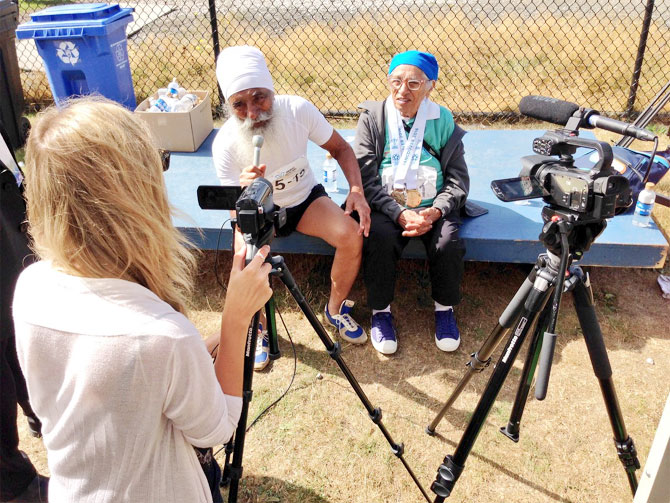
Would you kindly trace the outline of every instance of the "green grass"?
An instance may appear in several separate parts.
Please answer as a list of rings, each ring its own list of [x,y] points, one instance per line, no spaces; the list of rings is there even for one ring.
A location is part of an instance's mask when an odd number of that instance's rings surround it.
[[[23,0],[19,2],[19,11],[21,14],[32,13],[50,7],[57,5],[71,4],[73,3],[66,0]]]

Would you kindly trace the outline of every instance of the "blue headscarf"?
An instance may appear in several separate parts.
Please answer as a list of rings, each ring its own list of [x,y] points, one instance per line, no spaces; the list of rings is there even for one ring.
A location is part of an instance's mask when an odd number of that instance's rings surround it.
[[[400,65],[411,65],[420,68],[426,75],[429,80],[437,80],[439,68],[436,58],[431,54],[414,50],[398,53],[391,60],[388,73],[391,74],[396,67]]]

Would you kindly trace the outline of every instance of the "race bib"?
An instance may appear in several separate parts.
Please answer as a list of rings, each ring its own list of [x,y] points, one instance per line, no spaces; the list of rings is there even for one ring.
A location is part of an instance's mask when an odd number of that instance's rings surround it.
[[[274,202],[281,207],[290,207],[298,204],[306,198],[315,184],[315,178],[306,156],[302,156],[289,163],[266,173],[266,178],[273,184]]]
[[[307,174],[310,169],[307,159],[304,157],[300,157],[294,161],[280,168],[277,173],[272,173],[272,178],[273,188],[276,193],[284,190],[289,190],[294,187],[299,186]]]

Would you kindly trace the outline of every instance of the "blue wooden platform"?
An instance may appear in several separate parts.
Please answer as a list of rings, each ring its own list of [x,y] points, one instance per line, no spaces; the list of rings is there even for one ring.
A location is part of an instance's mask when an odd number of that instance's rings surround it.
[[[500,202],[490,189],[490,181],[494,179],[516,177],[520,168],[520,157],[532,154],[532,140],[545,132],[540,130],[474,130],[467,133],[464,139],[467,162],[471,179],[470,199],[487,208],[489,213],[480,217],[464,220],[461,232],[467,247],[465,260],[480,261],[522,263],[534,263],[537,257],[544,249],[538,238],[542,226],[541,209],[544,204],[541,199],[508,203]],[[175,225],[180,228],[202,249],[230,249],[232,234],[229,224],[223,225],[229,217],[227,211],[201,210],[197,204],[196,190],[199,185],[218,185],[211,157],[211,145],[217,130],[213,130],[196,153],[172,153],[170,168],[165,174],[170,202],[184,214],[174,219]],[[634,267],[661,267],[668,252],[668,244],[658,228],[643,229],[633,226],[630,213],[610,219],[606,229],[586,254],[581,263],[591,265]],[[276,238],[271,244],[274,253],[285,253],[333,254],[333,249],[320,239],[306,236],[296,232],[287,238]],[[321,177],[320,169],[326,152],[310,142],[308,149],[308,158],[320,181]],[[348,185],[340,170],[338,176],[338,191],[329,195],[339,205],[345,200]],[[425,256],[421,242],[414,239],[405,250],[404,257],[417,258]],[[353,140],[354,130],[339,130],[346,140]]]

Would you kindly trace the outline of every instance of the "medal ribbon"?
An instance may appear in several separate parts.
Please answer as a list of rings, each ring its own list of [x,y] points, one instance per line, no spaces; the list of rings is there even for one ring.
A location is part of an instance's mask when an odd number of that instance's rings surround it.
[[[404,129],[400,113],[393,104],[393,99],[389,96],[386,101],[385,107],[389,130],[389,142],[394,178],[393,189],[406,189],[411,190],[417,188],[417,180],[418,170],[422,149],[429,102],[427,98],[423,100],[417,112],[414,123],[408,135]]]

